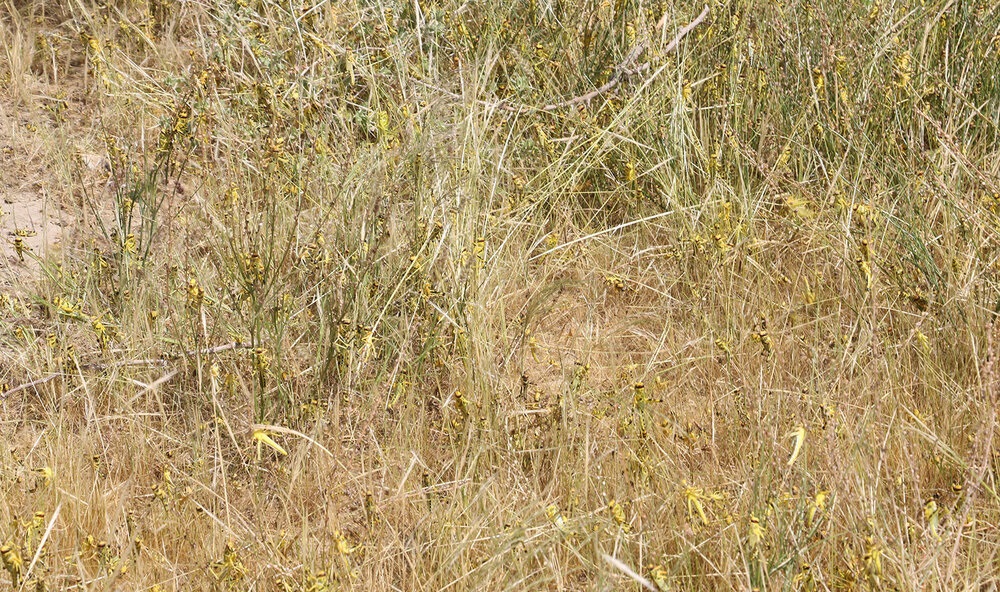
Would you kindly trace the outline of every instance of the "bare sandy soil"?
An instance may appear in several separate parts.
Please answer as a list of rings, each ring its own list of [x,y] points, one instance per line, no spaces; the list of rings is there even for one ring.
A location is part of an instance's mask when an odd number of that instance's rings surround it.
[[[45,165],[39,162],[43,147],[40,140],[32,141],[31,134],[24,128],[38,129],[24,117],[11,110],[10,106],[0,104],[0,197],[2,204],[0,227],[5,242],[2,282],[7,286],[18,283],[30,269],[37,268],[37,257],[43,257],[59,245],[66,222],[59,206],[52,199]]]
[[[44,103],[33,109],[19,108],[9,101],[0,101],[0,234],[3,238],[3,248],[0,260],[0,286],[6,291],[16,291],[37,275],[42,260],[56,261],[65,238],[75,225],[83,220],[85,206],[80,194],[81,178],[91,188],[99,188],[102,178],[106,178],[105,159],[84,148],[92,148],[83,106],[79,104],[68,108],[77,112],[72,121],[52,118]],[[68,134],[66,130],[77,130]]]

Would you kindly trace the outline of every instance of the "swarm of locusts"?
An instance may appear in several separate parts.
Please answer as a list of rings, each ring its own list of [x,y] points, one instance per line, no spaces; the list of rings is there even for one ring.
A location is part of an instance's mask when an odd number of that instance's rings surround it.
[[[843,2],[447,0],[323,1],[19,0],[0,13],[0,183],[3,187],[0,313],[0,580],[19,590],[653,590],[989,590],[1000,583],[1000,494],[997,428],[1000,281],[1000,8],[989,2],[849,0]]]

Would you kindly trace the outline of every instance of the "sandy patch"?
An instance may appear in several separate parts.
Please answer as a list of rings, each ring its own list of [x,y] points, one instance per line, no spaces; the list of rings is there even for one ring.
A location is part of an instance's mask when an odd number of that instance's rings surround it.
[[[8,244],[6,251],[8,264],[29,269],[36,265],[37,259],[47,257],[51,249],[61,241],[63,223],[59,216],[59,210],[50,203],[43,192],[17,191],[17,188],[3,187],[3,216],[0,220],[0,226]]]
[[[66,233],[79,216],[66,209],[64,204],[68,189],[65,175],[60,174],[55,164],[62,155],[61,141],[56,139],[52,129],[48,129],[39,114],[0,104],[0,289],[16,291],[37,275],[40,261],[56,256]]]

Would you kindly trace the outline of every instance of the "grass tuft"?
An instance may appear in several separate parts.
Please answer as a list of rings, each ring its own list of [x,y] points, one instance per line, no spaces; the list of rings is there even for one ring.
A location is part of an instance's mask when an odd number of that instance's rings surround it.
[[[0,577],[19,589],[262,590],[768,590],[995,589],[999,580],[996,325],[1000,304],[1000,8],[987,2],[647,2],[431,1],[325,2],[126,0],[16,0],[0,16],[0,181],[4,194],[0,288]]]

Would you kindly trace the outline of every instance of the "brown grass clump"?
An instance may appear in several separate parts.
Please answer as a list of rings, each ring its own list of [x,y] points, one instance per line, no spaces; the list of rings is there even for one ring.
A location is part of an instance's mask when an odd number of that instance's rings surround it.
[[[52,2],[7,2],[0,18],[0,135],[4,254],[0,277],[0,580],[17,589],[154,590],[993,590],[999,583],[996,320],[1000,308],[1000,9],[988,2],[719,2],[672,48],[672,40],[704,7],[684,2],[384,1],[374,3],[135,0]]]

